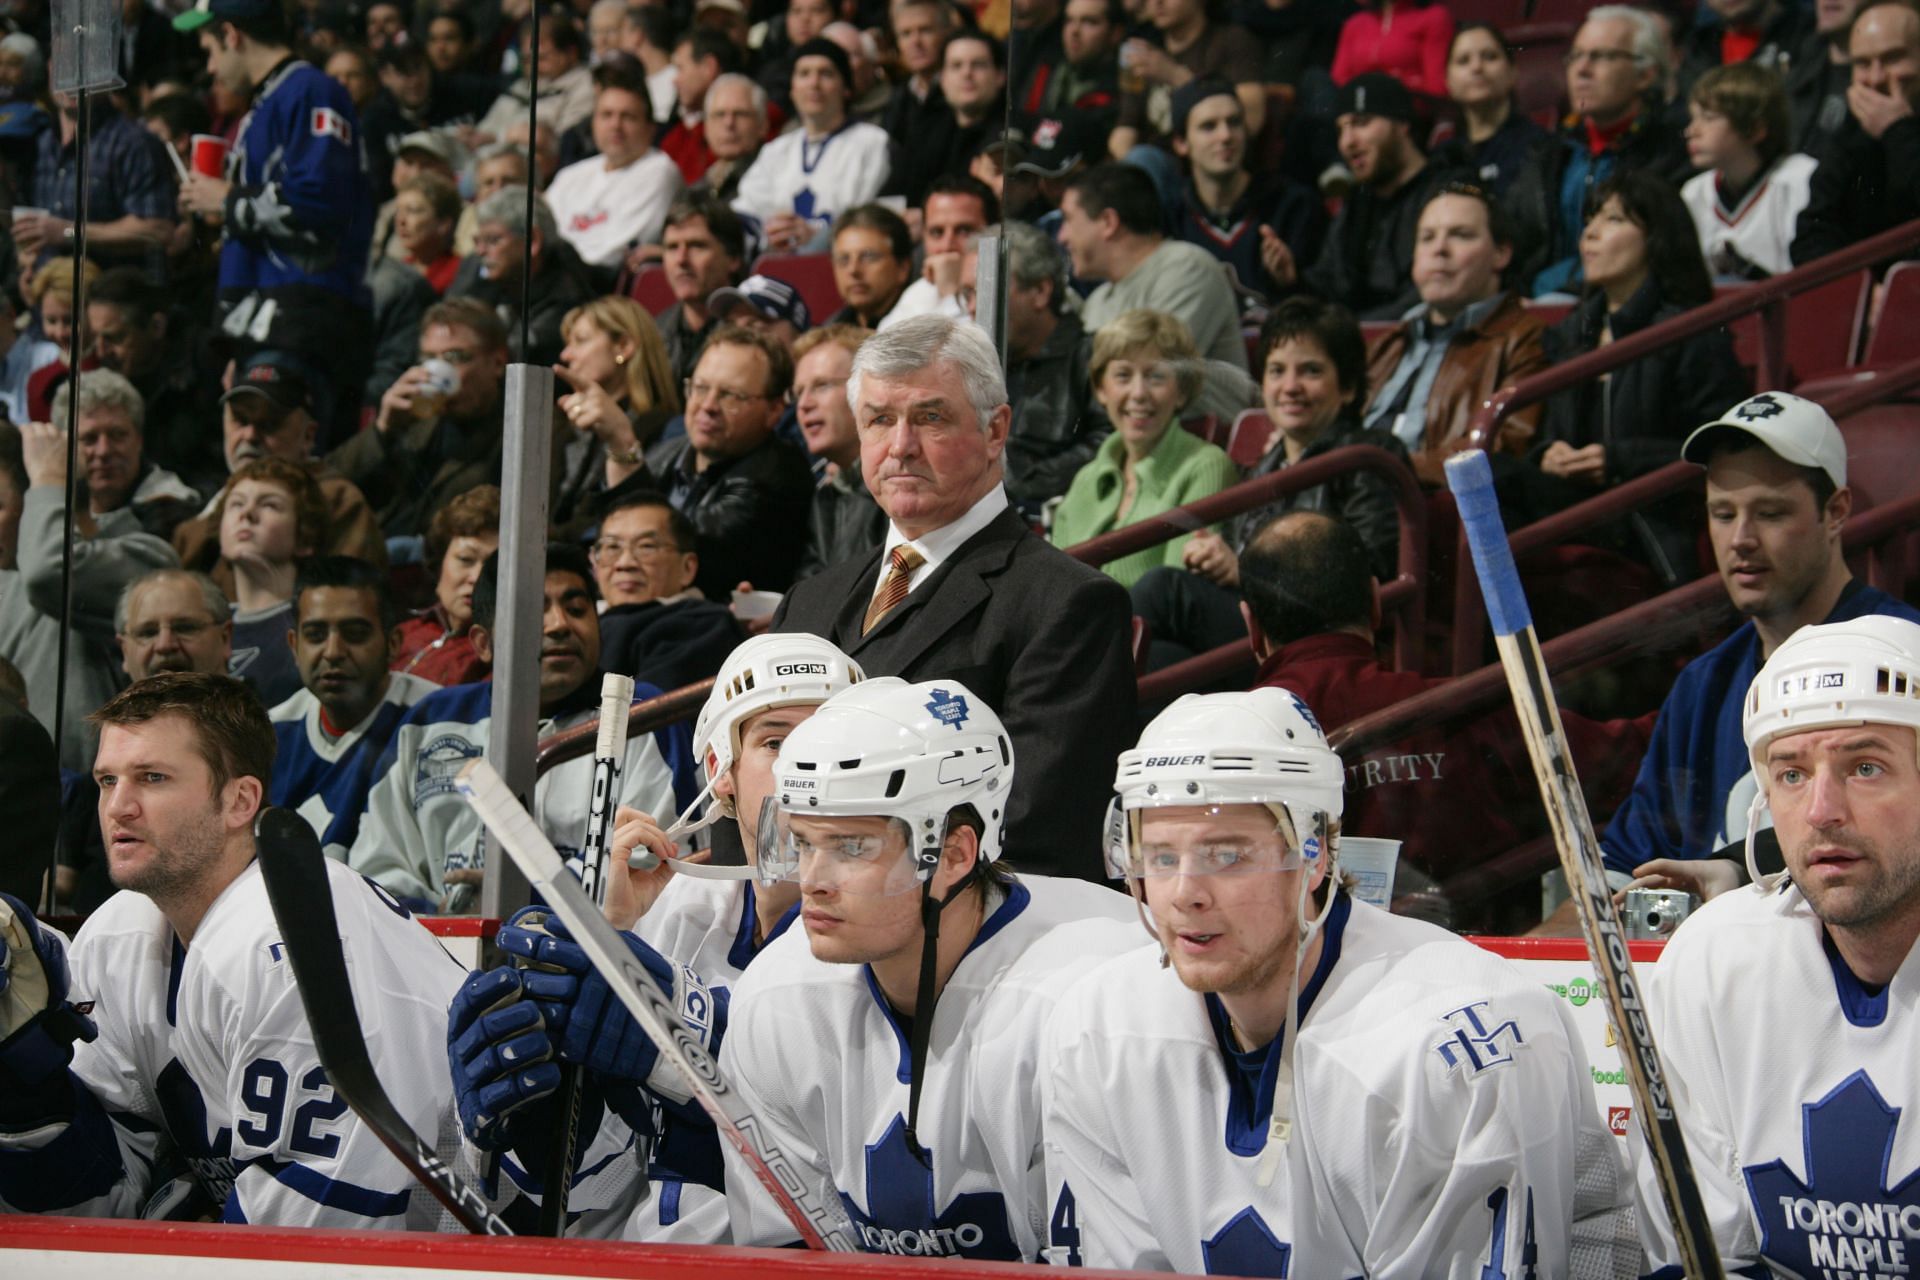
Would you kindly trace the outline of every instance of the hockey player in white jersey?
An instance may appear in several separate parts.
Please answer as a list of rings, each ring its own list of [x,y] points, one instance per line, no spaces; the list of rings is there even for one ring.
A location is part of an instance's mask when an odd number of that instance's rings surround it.
[[[1915,1022],[1920,989],[1920,828],[1920,624],[1879,615],[1801,629],[1774,651],[1748,691],[1742,723],[1759,791],[1747,823],[1752,886],[1720,895],[1689,917],[1670,941],[1647,982],[1649,1013],[1718,1250],[1729,1274],[1829,1279],[1910,1275],[1920,1253],[1920,1031]],[[1657,1276],[1680,1276],[1679,1257],[1647,1152],[1635,1144],[1641,1231]],[[1764,878],[1753,865],[1752,840],[1769,810],[1788,871]]]
[[[1016,771],[1011,742],[997,715],[958,682],[873,678],[837,695],[788,736],[774,765],[775,796],[765,807],[756,843],[761,872],[799,885],[802,923],[769,945],[736,985],[719,1064],[780,1150],[840,1196],[861,1242],[873,1253],[1036,1260],[1044,1242],[1046,1201],[1039,1146],[1037,1068],[1040,1035],[1058,994],[1077,972],[1131,946],[1132,906],[1121,894],[1081,882],[1014,874],[999,862],[1007,804]],[[779,1245],[795,1240],[793,1228],[730,1148],[726,1185],[736,1244]]]
[[[1159,715],[1119,761],[1111,870],[1128,877],[1155,942],[1097,968],[1060,997],[1041,1063],[1050,1205],[1047,1259],[1058,1264],[1257,1276],[1506,1278],[1612,1274],[1609,1265],[1569,1268],[1577,1217],[1608,1235],[1592,1262],[1611,1264],[1612,1236],[1624,1227],[1625,1178],[1594,1104],[1586,1059],[1560,1000],[1502,960],[1443,930],[1358,903],[1337,881],[1343,769],[1306,706],[1287,690],[1264,688],[1245,693],[1187,696]]]
[[[452,1068],[468,1138],[492,1150],[512,1148],[501,1165],[524,1195],[538,1195],[523,1140],[539,1143],[552,1117],[544,1103],[559,1085],[558,1061],[578,1064],[632,1087],[610,1091],[624,1114],[597,1136],[596,1151],[608,1151],[634,1130],[653,1136],[632,1158],[580,1181],[570,1202],[583,1232],[598,1228],[592,1210],[643,1196],[622,1233],[631,1238],[682,1243],[725,1243],[729,1234],[717,1137],[672,1068],[657,1069],[653,1047],[558,923],[531,907],[503,928],[498,941],[505,952],[539,966],[538,970],[503,968],[472,973],[453,1003],[448,1026]],[[755,884],[754,823],[741,825],[745,867],[708,867],[679,860],[679,839],[743,811],[757,814],[773,787],[772,766],[783,739],[828,697],[862,679],[861,668],[830,642],[805,633],[774,633],[749,639],[729,654],[696,721],[693,744],[707,784],[683,818],[664,829],[646,812],[621,808],[611,844],[607,918],[635,935],[629,945],[669,995],[677,992],[689,1021],[706,1030],[724,1028],[730,990],[750,962],[794,921],[799,889],[790,883]],[[631,868],[628,855],[643,849],[655,854],[655,866]],[[647,1186],[621,1187],[645,1166]]]
[[[439,1209],[326,1080],[254,857],[253,821],[262,803],[274,753],[273,731],[251,690],[229,677],[168,672],[134,684],[88,718],[101,729],[94,773],[110,875],[120,890],[81,929],[70,951],[71,990],[60,979],[59,940],[16,903],[0,923],[0,1209],[106,1216],[218,1214],[227,1220],[277,1225],[395,1229],[437,1226]],[[330,861],[327,869],[371,1060],[409,1126],[429,1137],[451,1126],[453,1096],[438,1041],[446,1003],[459,983],[460,969],[427,931],[361,877]]]

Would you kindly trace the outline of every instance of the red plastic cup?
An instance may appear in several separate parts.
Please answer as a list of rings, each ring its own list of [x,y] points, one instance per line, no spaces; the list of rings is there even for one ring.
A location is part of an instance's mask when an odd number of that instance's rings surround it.
[[[224,138],[215,135],[195,134],[191,137],[190,162],[191,168],[195,173],[214,178],[224,178],[228,144]]]

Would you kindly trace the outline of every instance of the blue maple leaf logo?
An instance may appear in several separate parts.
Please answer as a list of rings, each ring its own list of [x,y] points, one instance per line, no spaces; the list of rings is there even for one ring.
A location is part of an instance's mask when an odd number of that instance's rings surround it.
[[[1252,1277],[1272,1277],[1285,1280],[1289,1273],[1291,1246],[1279,1241],[1257,1210],[1250,1206],[1237,1213],[1220,1231],[1201,1244],[1206,1274]]]
[[[863,1246],[871,1252],[916,1256],[955,1256],[993,1260],[1022,1260],[1012,1236],[1004,1196],[994,1192],[958,1194],[943,1212],[935,1212],[931,1148],[925,1164],[909,1150],[904,1118],[897,1114],[880,1140],[866,1147],[866,1182],[870,1213],[842,1191],[841,1196]]]
[[[1901,1109],[1888,1105],[1864,1070],[1855,1072],[1820,1101],[1803,1106],[1805,1183],[1779,1159],[1744,1169],[1749,1192],[1761,1230],[1761,1256],[1806,1279],[1833,1274],[1900,1274],[1894,1261],[1911,1250],[1912,1235],[1920,1231],[1920,1172],[1911,1172],[1896,1186],[1890,1184],[1890,1162]]]

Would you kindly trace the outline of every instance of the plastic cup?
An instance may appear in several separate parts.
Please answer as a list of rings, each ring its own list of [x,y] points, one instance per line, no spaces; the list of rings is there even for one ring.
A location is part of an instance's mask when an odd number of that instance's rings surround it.
[[[45,208],[29,206],[13,206],[11,211],[12,221],[17,222],[30,217],[43,217],[48,215],[50,211]]]
[[[772,616],[783,597],[781,593],[763,590],[747,591],[735,591],[731,594],[731,609],[737,619],[752,620]]]
[[[206,134],[193,134],[190,143],[190,167],[193,172],[212,178],[224,178],[228,146],[227,141],[222,137]]]
[[[438,417],[444,410],[447,401],[458,388],[459,377],[457,368],[445,359],[433,358],[423,362],[421,367],[429,377],[414,388],[409,411],[414,418],[422,421]]]
[[[1337,860],[1339,868],[1350,876],[1353,882],[1352,893],[1357,898],[1384,910],[1390,908],[1401,841],[1390,839],[1343,836],[1339,839]]]

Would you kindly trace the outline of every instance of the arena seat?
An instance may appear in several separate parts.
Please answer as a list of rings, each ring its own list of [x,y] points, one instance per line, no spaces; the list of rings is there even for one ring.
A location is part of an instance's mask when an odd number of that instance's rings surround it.
[[[1920,356],[1920,327],[1913,322],[1920,314],[1920,260],[1897,263],[1885,277],[1878,318],[1867,337],[1861,356],[1862,365],[1890,365]]]
[[[1225,422],[1216,414],[1202,414],[1181,419],[1181,426],[1190,433],[1208,442],[1224,449],[1228,443],[1231,424]]]
[[[627,289],[627,296],[641,305],[656,318],[677,301],[667,280],[665,268],[659,263],[650,263],[643,267],[634,276]]]
[[[1517,50],[1516,67],[1517,81],[1515,93],[1520,110],[1544,127],[1554,128],[1565,93],[1566,76],[1563,58],[1570,45],[1575,22],[1530,25],[1525,28],[1516,28],[1507,36]],[[1580,5],[1581,13],[1588,6]]]
[[[1273,429],[1271,421],[1263,409],[1249,409],[1241,412],[1231,426],[1225,447],[1232,461],[1241,468],[1248,469],[1257,464],[1266,451]]]
[[[1916,445],[1920,443],[1920,404],[1896,403],[1870,406],[1848,415],[1838,423],[1847,446],[1849,487],[1854,490],[1856,511],[1903,499],[1920,492],[1920,468],[1915,467]]]
[[[1780,389],[1790,389],[1810,379],[1840,372],[1851,365],[1857,350],[1872,286],[1872,272],[1861,270],[1792,296],[1786,303],[1786,381]],[[1759,369],[1762,312],[1736,319],[1730,326],[1738,359],[1749,370]],[[1716,298],[1745,286],[1729,285],[1716,289]]]
[[[792,285],[806,302],[813,324],[819,325],[842,307],[843,301],[838,290],[830,254],[764,255],[753,264],[753,273],[766,275]]]

